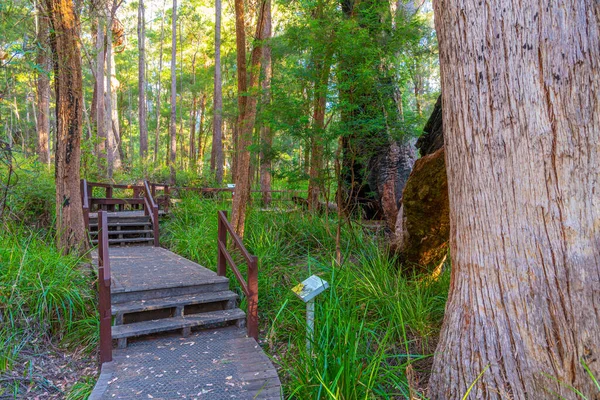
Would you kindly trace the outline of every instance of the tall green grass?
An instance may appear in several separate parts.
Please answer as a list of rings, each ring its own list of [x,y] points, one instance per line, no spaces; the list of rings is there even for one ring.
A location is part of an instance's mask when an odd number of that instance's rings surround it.
[[[21,226],[6,224],[0,232],[0,318],[2,322],[0,330],[0,372],[11,368],[20,350],[31,337],[44,337],[49,340],[65,343],[94,344],[97,328],[92,281],[89,270],[82,268],[82,260],[76,257],[62,255],[47,235]]]
[[[337,222],[334,216],[318,216],[296,211],[263,211],[255,207],[250,209],[246,224],[245,246],[259,258],[259,296],[260,338],[264,348],[281,367],[286,397],[296,399],[335,399],[408,398],[410,391],[405,372],[407,365],[431,355],[429,342],[437,336],[447,296],[449,278],[447,273],[434,280],[418,276],[404,277],[396,259],[388,255],[380,237],[355,225],[343,225],[341,232],[342,265],[337,265],[335,258],[335,234]],[[163,226],[164,242],[174,251],[214,270],[216,263],[217,210],[229,208],[230,203],[220,203],[188,193],[173,210],[173,215]],[[312,274],[317,274],[330,283],[331,288],[317,299],[313,351],[309,354],[306,347],[305,305],[291,292],[291,288]],[[235,286],[235,277],[230,280]]]

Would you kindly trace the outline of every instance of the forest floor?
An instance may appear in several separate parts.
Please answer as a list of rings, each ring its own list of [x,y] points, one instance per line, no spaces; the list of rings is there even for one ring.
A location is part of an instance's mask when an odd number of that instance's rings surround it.
[[[25,398],[34,400],[51,399],[85,399],[96,381],[98,374],[98,367],[97,358],[90,355],[86,348],[65,349],[57,346],[48,339],[35,339],[29,341],[20,350],[10,370],[0,373],[0,399]]]

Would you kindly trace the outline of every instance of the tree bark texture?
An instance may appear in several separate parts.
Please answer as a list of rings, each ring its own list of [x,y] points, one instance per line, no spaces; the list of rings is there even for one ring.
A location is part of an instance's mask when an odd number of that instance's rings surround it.
[[[239,145],[237,149],[237,155],[235,180],[236,188],[233,200],[231,221],[233,228],[243,238],[247,203],[250,196],[251,183],[250,168],[250,147],[252,143],[252,135],[256,117],[256,113],[262,53],[262,42],[266,36],[265,12],[266,0],[261,0],[258,6],[258,13],[255,38],[251,55],[250,74],[249,84],[246,91],[238,92],[238,98],[244,101],[238,100],[238,104],[243,104],[242,112],[239,119]],[[243,12],[243,0],[236,0],[236,21],[239,19],[238,10],[241,10],[241,21],[236,22],[236,36],[238,35],[238,24],[244,25]],[[239,80],[246,81],[246,77],[240,77],[242,69],[238,64],[238,87],[240,91]],[[245,54],[245,45],[237,36],[237,46],[242,45]],[[246,74],[246,68],[243,68],[243,73]],[[236,50],[240,52],[240,46]],[[238,54],[238,62],[240,61]]]
[[[223,105],[222,100],[222,82],[221,59],[221,26],[222,0],[215,0],[215,61],[214,84],[214,89],[213,124],[212,150],[211,157],[211,170],[215,175],[215,182],[220,185],[223,180],[223,128],[222,109]]]
[[[55,160],[57,235],[59,248],[64,252],[77,251],[84,251],[87,247],[80,191],[80,159],[81,151],[80,146],[82,131],[82,106],[83,102],[81,57],[79,43],[79,20],[73,9],[73,3],[68,0],[45,0],[46,9],[49,15],[52,29],[50,39],[54,61],[57,129],[57,140]]]
[[[270,122],[264,117],[260,129],[261,152],[259,157],[260,159],[260,185],[262,193],[262,201],[265,206],[269,205],[271,201],[271,194],[272,142],[273,140]],[[263,45],[262,77],[262,102],[261,106],[262,110],[268,112],[271,102],[272,57],[271,44],[267,42]],[[264,21],[265,25],[265,40],[270,40],[272,33],[271,0],[266,0]]]
[[[172,39],[171,62],[171,101],[170,122],[170,126],[169,130],[170,134],[170,155],[169,159],[170,175],[170,181],[171,185],[175,185],[176,181],[176,149],[177,145],[176,141],[177,137],[176,124],[176,99],[177,95],[176,80],[176,62],[177,40],[177,0],[173,0],[172,19]]]
[[[49,136],[50,92],[50,80],[49,76],[51,67],[51,59],[48,53],[48,49],[49,21],[47,13],[42,3],[37,3],[38,21],[38,29],[37,36],[38,46],[36,62],[40,69],[37,79],[36,119],[37,141],[37,152],[40,163],[50,164]]]
[[[444,322],[430,380],[431,399],[460,399],[472,383],[476,381],[469,398],[496,399],[531,399],[580,398],[569,387],[575,388],[589,399],[598,399],[598,392],[582,364],[586,364],[597,379],[600,375],[600,204],[598,176],[600,168],[600,2],[589,0],[554,2],[512,1],[483,3],[477,0],[437,0],[433,5],[440,50],[444,134],[450,205],[450,244],[452,260],[452,279]]]
[[[139,52],[138,73],[138,84],[139,98],[138,102],[139,114],[139,130],[140,152],[140,156],[143,162],[147,159],[148,145],[147,114],[146,93],[145,60],[145,10],[143,0],[140,0],[138,7],[138,48]]]

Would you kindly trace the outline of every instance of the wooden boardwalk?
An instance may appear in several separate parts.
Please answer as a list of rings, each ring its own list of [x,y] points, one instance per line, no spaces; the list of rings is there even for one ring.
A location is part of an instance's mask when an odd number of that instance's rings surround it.
[[[247,337],[244,327],[245,314],[237,308],[237,295],[228,290],[229,280],[201,266],[162,248],[138,246],[134,247],[111,247],[109,251],[112,271],[112,312],[114,317],[113,338],[118,340],[118,348],[113,350],[113,361],[103,365],[100,377],[90,398],[94,400],[103,399],[281,399],[281,386],[276,369],[254,339]]]

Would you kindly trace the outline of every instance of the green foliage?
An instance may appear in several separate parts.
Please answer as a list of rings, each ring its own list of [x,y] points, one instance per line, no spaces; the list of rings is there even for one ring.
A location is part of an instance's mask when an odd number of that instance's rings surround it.
[[[42,165],[32,158],[25,158],[20,155],[13,157],[13,172],[9,188],[6,206],[8,217],[12,220],[29,227],[44,228],[49,228],[54,220],[55,216],[55,186],[53,173],[47,166]],[[0,181],[6,184],[7,169],[4,165],[0,169]]]
[[[335,260],[337,218],[311,215],[296,211],[262,211],[252,208],[248,217],[244,242],[249,251],[259,258],[259,310],[261,334],[266,351],[274,357],[282,366],[286,397],[302,399],[350,399],[407,397],[409,392],[404,372],[408,364],[428,356],[431,351],[430,341],[437,335],[443,313],[448,287],[448,274],[442,274],[436,281],[417,276],[408,278],[403,275],[395,259],[386,255],[377,237],[372,233],[355,226],[343,225],[340,246],[344,261],[339,267]],[[176,206],[171,217],[163,226],[164,241],[175,252],[214,269],[216,265],[216,244],[217,210],[228,208],[228,203],[202,198],[195,194],[188,194]],[[330,290],[319,297],[316,306],[316,329],[312,355],[307,353],[305,342],[304,304],[289,290],[308,276],[317,273],[332,284]],[[235,277],[230,276],[231,284],[236,285]]]

